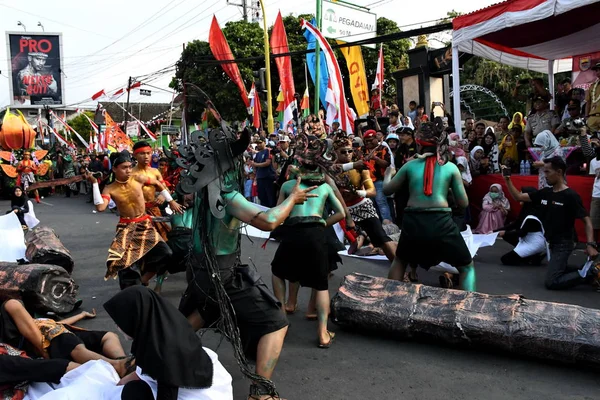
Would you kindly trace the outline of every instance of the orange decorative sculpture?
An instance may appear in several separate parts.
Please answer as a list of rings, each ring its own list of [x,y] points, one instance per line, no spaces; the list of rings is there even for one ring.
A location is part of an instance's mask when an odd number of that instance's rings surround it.
[[[2,122],[2,127],[0,131],[0,147],[6,150],[11,149],[29,149],[33,147],[36,134],[21,112],[17,110],[17,114],[12,114],[8,108]]]

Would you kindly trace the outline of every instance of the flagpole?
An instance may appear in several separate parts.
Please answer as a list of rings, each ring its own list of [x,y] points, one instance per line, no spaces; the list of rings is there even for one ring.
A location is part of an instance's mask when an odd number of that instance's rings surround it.
[[[274,133],[274,122],[273,115],[271,83],[270,60],[270,55],[269,40],[267,22],[266,18],[266,14],[263,0],[259,0],[260,5],[262,10],[263,20],[264,37],[265,65],[266,70],[267,110],[268,113],[267,120],[268,133]]]
[[[317,117],[319,112],[320,96],[320,45],[319,41],[316,41],[315,52],[315,101],[314,112]],[[321,27],[321,10],[322,6],[321,4],[321,0],[316,0],[316,19],[317,27],[320,31]]]

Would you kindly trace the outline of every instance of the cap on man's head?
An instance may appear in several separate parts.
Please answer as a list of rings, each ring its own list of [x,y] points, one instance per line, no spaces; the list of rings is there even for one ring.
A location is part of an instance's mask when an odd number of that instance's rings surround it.
[[[290,138],[288,136],[284,135],[283,134],[279,140],[281,142],[290,142]]]
[[[27,56],[37,57],[48,58],[48,54],[41,52],[31,52],[27,54],[29,55]]]
[[[254,141],[257,143],[264,143],[265,141],[265,139],[261,137],[259,137]]]
[[[475,125],[476,126],[474,127],[483,126],[485,129],[486,125],[484,122],[480,121],[476,123]]]
[[[376,131],[372,129],[370,129],[366,131],[363,136],[363,140],[364,138],[365,140],[376,136]]]
[[[395,133],[392,133],[388,134],[385,140],[386,142],[390,140],[394,140],[399,141],[399,138],[397,134]]]
[[[352,141],[353,143],[353,147],[362,147],[364,144],[363,140],[359,137],[354,137]]]

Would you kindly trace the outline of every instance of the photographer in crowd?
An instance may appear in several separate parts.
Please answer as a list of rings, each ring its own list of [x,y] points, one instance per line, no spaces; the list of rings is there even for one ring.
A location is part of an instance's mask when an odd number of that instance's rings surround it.
[[[595,156],[595,152],[592,148],[587,134],[588,130],[586,126],[586,122],[581,113],[581,102],[577,99],[571,99],[567,106],[568,117],[564,119],[554,132],[558,139],[563,138],[567,138],[567,145],[572,146],[580,145],[584,156],[588,158],[591,158]]]
[[[565,180],[566,165],[563,159],[559,157],[554,157],[544,160],[544,172],[546,180],[551,187],[544,188],[530,193],[523,193],[516,189],[512,182],[509,174],[503,173],[510,194],[517,201],[526,203],[531,202],[537,209],[537,214],[542,222],[545,230],[545,235],[550,247],[550,257],[545,282],[545,287],[551,290],[567,289],[589,281],[596,280],[600,277],[600,270],[595,266],[586,265],[588,269],[572,270],[568,268],[568,260],[574,248],[573,238],[575,237],[575,219],[582,219],[585,225],[586,239],[586,251],[589,257],[595,258],[598,254],[591,220],[578,193],[566,185]]]

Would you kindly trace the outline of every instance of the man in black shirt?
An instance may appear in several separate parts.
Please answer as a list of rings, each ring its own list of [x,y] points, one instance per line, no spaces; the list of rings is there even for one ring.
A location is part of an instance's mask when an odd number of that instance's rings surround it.
[[[568,187],[565,183],[564,176],[566,169],[566,163],[559,157],[554,157],[544,160],[544,173],[547,181],[551,188],[546,188],[530,193],[522,193],[516,189],[509,176],[505,176],[507,186],[512,196],[516,201],[525,202],[532,202],[537,208],[538,214],[544,225],[546,238],[549,242],[551,255],[548,266],[545,282],[547,288],[553,290],[570,288],[585,282],[589,279],[598,279],[600,275],[599,267],[593,266],[586,271],[569,270],[567,263],[574,246],[573,239],[575,233],[574,226],[576,219],[582,219],[585,224],[585,229],[587,241],[586,251],[590,258],[595,258],[598,254],[591,220],[578,193]]]

